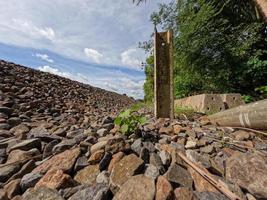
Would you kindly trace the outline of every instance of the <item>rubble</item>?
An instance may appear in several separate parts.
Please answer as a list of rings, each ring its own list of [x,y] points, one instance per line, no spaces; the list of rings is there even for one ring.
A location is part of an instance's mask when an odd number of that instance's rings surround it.
[[[114,199],[119,200],[172,200],[187,200],[194,199],[224,200],[229,198],[228,191],[236,195],[240,199],[266,199],[267,143],[265,138],[250,131],[233,128],[226,129],[208,123],[204,124],[199,120],[176,119],[172,120],[165,118],[155,119],[147,109],[141,109],[140,113],[147,116],[148,121],[135,132],[127,136],[120,133],[113,123],[116,115],[122,109],[130,105],[134,102],[127,97],[108,92],[52,75],[32,70],[1,61],[0,66],[0,138],[0,199],[7,200],[64,200],[81,200],[85,199],[102,200]],[[184,158],[188,159],[205,173],[205,177],[187,162]],[[212,182],[206,177],[211,177],[225,189],[223,192]],[[18,77],[15,82],[14,74]]]

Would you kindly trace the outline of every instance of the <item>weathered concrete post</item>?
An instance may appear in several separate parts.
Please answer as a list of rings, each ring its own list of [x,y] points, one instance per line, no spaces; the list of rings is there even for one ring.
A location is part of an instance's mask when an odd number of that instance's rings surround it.
[[[160,32],[159,34],[155,28],[154,43],[154,94],[155,116],[157,118],[169,118],[173,119],[174,115],[174,104],[173,83],[173,35],[171,30],[164,32]]]

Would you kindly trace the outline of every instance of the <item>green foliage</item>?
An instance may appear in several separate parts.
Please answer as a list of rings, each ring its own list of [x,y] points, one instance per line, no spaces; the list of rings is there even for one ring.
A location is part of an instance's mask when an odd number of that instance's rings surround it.
[[[145,124],[147,120],[146,117],[143,116],[137,113],[139,112],[136,112],[140,109],[140,105],[137,104],[126,110],[120,113],[118,117],[114,120],[114,124],[120,126],[120,131],[124,134],[129,135],[137,130],[138,126],[141,125]]]
[[[267,98],[267,86],[260,86],[262,87],[258,87],[254,90],[260,93],[262,97],[262,99],[263,99]]]
[[[243,95],[242,98],[243,99],[245,103],[249,103],[253,102],[253,97],[249,95]]]
[[[176,106],[174,109],[174,113],[176,117],[181,118],[179,117],[184,117],[184,115],[188,118],[192,118],[195,113],[193,109],[188,107],[184,107]]]
[[[151,17],[151,21],[159,26],[163,29],[173,29],[174,33],[174,78],[175,94],[176,98],[180,98],[201,93],[220,93],[237,92],[246,95],[250,95],[254,97],[259,97],[260,91],[254,89],[267,84],[267,51],[265,50],[267,47],[265,25],[257,19],[257,15],[253,1],[227,0],[181,0],[166,4],[160,5],[159,11],[154,13]],[[146,82],[144,87],[146,100],[151,100],[153,96],[153,63],[150,57],[147,62],[149,63],[145,71],[146,75]],[[150,42],[146,42],[144,46],[146,51],[152,51]],[[260,98],[265,96],[261,94]]]

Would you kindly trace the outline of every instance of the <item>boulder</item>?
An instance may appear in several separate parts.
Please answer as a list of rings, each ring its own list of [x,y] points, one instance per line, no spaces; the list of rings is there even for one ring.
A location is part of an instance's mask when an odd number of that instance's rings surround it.
[[[111,199],[110,192],[109,188],[105,185],[101,184],[98,184],[94,185],[78,191],[73,195],[68,199],[70,200],[106,200]]]
[[[163,176],[159,176],[157,180],[156,189],[156,195],[155,200],[172,200],[173,198],[173,190],[172,186],[168,180]]]

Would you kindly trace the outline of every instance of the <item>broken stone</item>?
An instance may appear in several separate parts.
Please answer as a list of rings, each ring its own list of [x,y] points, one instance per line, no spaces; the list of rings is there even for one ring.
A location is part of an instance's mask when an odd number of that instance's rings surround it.
[[[115,165],[111,173],[110,180],[111,189],[114,193],[119,190],[124,183],[132,176],[138,174],[136,173],[140,173],[144,166],[144,164],[143,160],[142,160],[133,154],[129,154],[131,155],[126,156],[123,158],[117,163]]]
[[[156,189],[156,193],[155,200],[172,200],[173,198],[173,190],[172,186],[167,179],[163,176],[159,176],[157,180]]]
[[[114,200],[138,200],[142,199],[149,200],[153,200],[155,195],[155,187],[154,180],[143,175],[138,175],[132,177],[123,184],[121,188],[115,195],[113,199]]]
[[[78,171],[74,178],[74,180],[81,184],[85,184],[92,185],[96,183],[96,179],[99,173],[100,173],[99,166],[97,165],[90,165],[88,166],[83,169],[79,171]]]
[[[25,193],[24,194],[22,199],[25,200],[64,200],[57,191],[49,188],[43,187],[39,188],[30,190]]]

